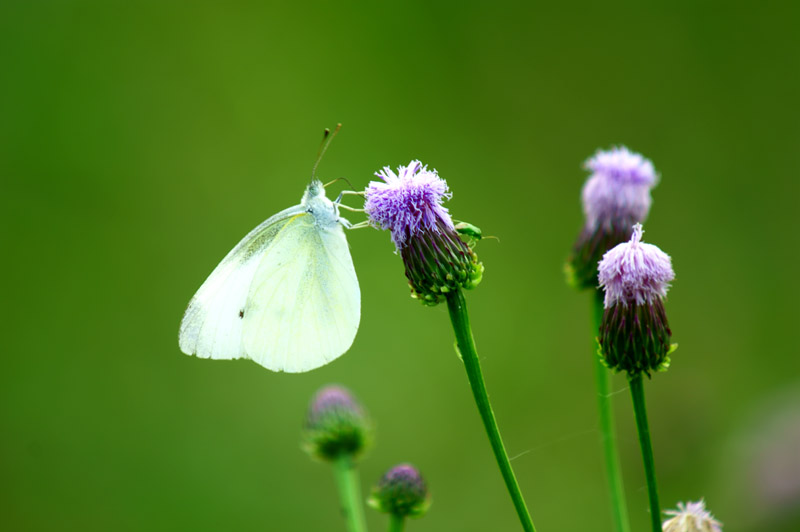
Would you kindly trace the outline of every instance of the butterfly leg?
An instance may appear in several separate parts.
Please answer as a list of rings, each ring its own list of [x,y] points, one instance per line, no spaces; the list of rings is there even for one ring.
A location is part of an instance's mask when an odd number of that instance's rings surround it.
[[[348,206],[343,204],[338,204],[339,207],[352,212],[365,212],[365,210],[363,209],[359,209],[351,207]]]
[[[359,229],[369,227],[370,225],[368,221],[363,221],[358,223],[350,225],[347,229]]]

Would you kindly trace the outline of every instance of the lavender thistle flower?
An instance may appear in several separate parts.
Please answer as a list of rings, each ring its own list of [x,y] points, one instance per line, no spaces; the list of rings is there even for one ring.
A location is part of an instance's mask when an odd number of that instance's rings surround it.
[[[330,384],[317,392],[312,400],[307,413],[303,434],[304,448],[311,455],[325,461],[332,461],[344,455],[356,458],[363,452],[369,443],[371,428],[366,412],[346,388]]]
[[[374,174],[383,181],[371,181],[365,192],[365,211],[371,224],[377,228],[390,230],[392,239],[404,262],[406,275],[414,297],[429,305],[435,305],[443,300],[444,295],[459,288],[473,289],[481,280],[483,268],[472,249],[458,236],[448,211],[442,204],[444,200],[452,197],[445,181],[439,178],[435,170],[430,170],[419,161],[413,160],[407,167],[399,166],[396,175],[389,166]]]
[[[477,407],[499,468],[523,528],[527,532],[535,532],[534,526],[509,460],[489,399],[471,329],[466,302],[462,289],[471,289],[478,285],[482,276],[483,268],[472,248],[481,235],[479,228],[468,224],[455,227],[446,208],[441,203],[451,195],[444,180],[440,179],[435,171],[414,160],[407,167],[399,166],[397,175],[388,167],[375,174],[383,181],[371,181],[365,192],[365,211],[372,226],[382,229],[389,229],[396,248],[403,260],[412,295],[426,305],[435,305],[446,300],[457,343],[457,348],[465,368]],[[392,515],[392,530],[402,530],[403,516]],[[460,240],[460,230],[472,245]]]
[[[713,517],[711,513],[706,510],[704,500],[696,502],[678,503],[678,510],[665,511],[665,514],[675,516],[663,522],[663,532],[722,532],[722,524]]]
[[[599,340],[602,355],[607,366],[615,370],[625,370],[631,377],[643,372],[649,376],[651,370],[662,370],[668,368],[671,334],[662,301],[674,277],[670,257],[655,246],[641,242],[643,230],[641,224],[635,224],[630,241],[618,245],[606,253],[599,265],[598,281],[605,292],[604,311],[601,323]]]
[[[604,252],[629,238],[631,225],[646,221],[652,201],[650,190],[659,180],[651,161],[623,146],[607,151],[599,151],[585,163],[584,168],[593,171],[582,189],[582,201],[585,218],[585,225],[576,242],[567,265],[568,282],[578,288],[587,289],[596,288],[597,265]]]
[[[417,469],[412,464],[399,464],[386,472],[373,489],[367,504],[382,512],[403,518],[407,516],[420,517],[427,511],[431,503],[426,483]]]

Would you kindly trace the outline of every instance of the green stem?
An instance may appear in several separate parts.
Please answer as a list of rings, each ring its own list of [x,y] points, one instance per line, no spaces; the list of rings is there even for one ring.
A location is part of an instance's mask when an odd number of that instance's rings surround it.
[[[662,528],[660,523],[661,515],[658,497],[653,454],[647,418],[642,377],[641,373],[630,378],[630,387],[644,466],[648,490],[652,528],[654,532],[661,532]]]
[[[391,514],[390,519],[389,528],[389,532],[403,532],[404,528],[404,523],[405,519],[403,516],[399,516],[395,514]]]
[[[600,432],[605,461],[605,469],[612,509],[612,516],[616,532],[630,532],[630,528],[615,432],[615,425],[610,397],[610,371],[603,364],[597,353],[597,344],[596,337],[600,327],[604,309],[603,302],[603,293],[597,290],[593,296],[593,317],[592,352],[594,361],[600,424]]]
[[[534,526],[509,461],[489,400],[484,381],[477,352],[472,334],[465,300],[460,289],[456,290],[447,294],[447,302],[451,320],[473,395],[500,470],[520,520],[524,530],[528,532],[535,532]]]
[[[366,525],[360,492],[360,483],[356,469],[351,457],[349,455],[343,454],[333,462],[336,480],[340,496],[341,507],[347,526],[348,532],[366,532]]]

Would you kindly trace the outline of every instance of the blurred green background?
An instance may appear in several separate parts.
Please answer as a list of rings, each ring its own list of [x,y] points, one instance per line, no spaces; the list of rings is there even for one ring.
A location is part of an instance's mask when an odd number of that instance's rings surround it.
[[[539,531],[611,530],[596,421],[588,293],[575,293],[563,283],[562,264],[583,222],[578,195],[586,175],[580,164],[597,149],[623,144],[648,156],[662,175],[644,237],[672,255],[677,276],[666,307],[679,348],[668,373],[656,375],[646,386],[663,507],[703,497],[728,531],[792,531],[800,529],[800,355],[797,342],[800,46],[797,3],[664,2],[580,3],[395,2],[6,2],[0,3],[0,167],[4,288],[2,368],[0,375],[0,527],[7,530],[342,530],[330,468],[310,461],[299,449],[299,431],[309,397],[322,385],[337,381],[355,390],[377,422],[377,442],[360,469],[365,490],[392,464],[410,460],[425,473],[434,496],[431,511],[408,530],[519,530],[518,523],[496,467],[453,345],[446,307],[425,308],[409,298],[402,267],[387,234],[367,229],[348,234],[362,290],[362,323],[353,349],[333,364],[305,375],[274,374],[248,361],[212,362],[182,355],[177,346],[178,323],[192,294],[230,248],[263,218],[298,202],[309,177],[323,128],[342,121],[344,128],[319,168],[323,179],[345,176],[362,188],[382,165],[396,166],[417,158],[437,169],[454,191],[451,212],[501,239],[478,246],[487,274],[468,300],[489,391],[523,490]],[[629,508],[635,531],[647,529],[648,518],[642,468],[625,379],[615,375],[613,389]],[[368,509],[371,530],[384,530],[386,518]]]

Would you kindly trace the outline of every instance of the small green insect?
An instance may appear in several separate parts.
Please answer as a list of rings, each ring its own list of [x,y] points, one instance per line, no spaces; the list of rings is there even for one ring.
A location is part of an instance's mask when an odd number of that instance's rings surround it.
[[[466,237],[465,241],[471,249],[482,239],[491,238],[499,241],[499,238],[492,236],[483,236],[480,228],[467,222],[460,221],[454,226],[457,233]]]

